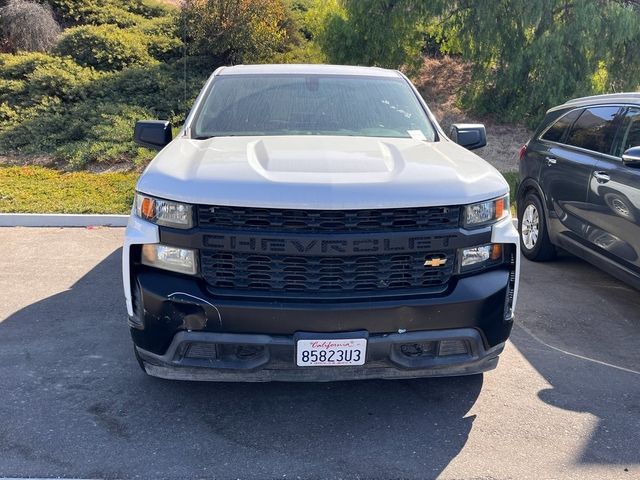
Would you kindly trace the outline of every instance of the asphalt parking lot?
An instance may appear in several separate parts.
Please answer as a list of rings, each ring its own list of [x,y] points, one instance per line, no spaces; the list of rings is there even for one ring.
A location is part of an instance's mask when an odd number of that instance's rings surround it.
[[[119,269],[122,229],[46,229],[0,228],[0,403],[0,477],[184,479],[188,478],[253,479],[273,478],[544,479],[640,479],[640,294],[575,257],[565,256],[550,264],[523,263],[516,329],[497,369],[482,376],[402,381],[371,381],[319,384],[211,384],[163,381],[146,377],[135,363],[128,331]]]

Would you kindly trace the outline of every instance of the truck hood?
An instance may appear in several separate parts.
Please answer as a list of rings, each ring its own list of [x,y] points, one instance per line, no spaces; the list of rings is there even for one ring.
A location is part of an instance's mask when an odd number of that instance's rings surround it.
[[[430,143],[418,139],[329,136],[264,136],[260,137],[218,137],[205,140],[194,140],[179,136],[162,150],[146,169],[136,186],[138,191],[158,197],[196,204],[278,208],[350,209],[409,207],[466,204],[501,196],[508,192],[508,185],[499,172],[479,157],[448,140]]]

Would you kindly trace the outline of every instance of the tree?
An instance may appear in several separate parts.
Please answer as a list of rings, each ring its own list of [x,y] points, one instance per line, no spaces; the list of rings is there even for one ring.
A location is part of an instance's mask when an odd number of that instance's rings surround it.
[[[326,2],[320,2],[314,13],[319,19],[315,27],[314,36],[331,63],[370,65],[392,68],[397,68],[403,65],[414,67],[421,63],[421,51],[425,40],[424,17],[411,2],[403,0],[352,0],[344,1],[330,0]]]
[[[61,29],[53,17],[51,9],[45,5],[30,1],[12,0],[0,9],[0,50],[5,52],[14,53],[18,51],[47,51],[55,44]]]
[[[575,96],[638,88],[640,80],[640,0],[335,0],[325,3],[324,18],[316,38],[331,61],[390,67],[411,66],[421,62],[426,40],[435,38],[439,50],[465,58],[473,64],[472,82],[461,100],[465,105],[480,114],[492,114],[504,120],[523,120],[529,123],[536,123],[547,108]]]
[[[473,82],[462,101],[480,113],[493,113],[506,120],[524,120],[535,124],[547,108],[573,97],[640,85],[640,71],[637,67],[640,57],[637,47],[640,34],[640,17],[634,7],[626,2],[598,0],[466,0],[449,7],[440,15],[442,22],[441,29],[455,39],[456,47],[474,66]],[[604,80],[598,85],[593,78],[604,73]],[[622,61],[626,66],[624,73]]]
[[[291,40],[291,34],[288,30],[290,23],[286,8],[282,0],[186,0],[183,6],[181,16],[182,34],[186,41],[189,55],[210,57],[218,64],[227,64],[250,63],[269,61],[275,54],[285,52]]]

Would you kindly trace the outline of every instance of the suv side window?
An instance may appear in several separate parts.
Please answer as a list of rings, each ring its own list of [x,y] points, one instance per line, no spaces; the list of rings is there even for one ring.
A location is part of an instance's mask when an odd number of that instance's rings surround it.
[[[640,146],[640,109],[635,108],[631,108],[626,112],[622,126],[618,135],[619,139],[618,139],[614,155],[620,158],[624,152],[630,148]]]
[[[620,107],[605,106],[601,107],[594,107],[586,109],[574,124],[565,142],[566,144],[605,154],[612,154],[612,147],[617,128],[617,124],[616,120],[620,111]]]
[[[547,130],[542,136],[541,139],[544,140],[556,142],[561,142],[563,138],[566,131],[571,127],[575,120],[579,117],[583,110],[579,109],[570,112],[567,114],[561,117],[550,127]]]

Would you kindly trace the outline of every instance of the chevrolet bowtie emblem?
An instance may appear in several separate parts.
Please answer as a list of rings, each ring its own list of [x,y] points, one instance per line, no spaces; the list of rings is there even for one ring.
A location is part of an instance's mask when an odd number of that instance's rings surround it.
[[[439,267],[445,265],[447,261],[447,258],[445,258],[435,257],[431,259],[427,259],[424,263],[424,266],[437,267]]]

